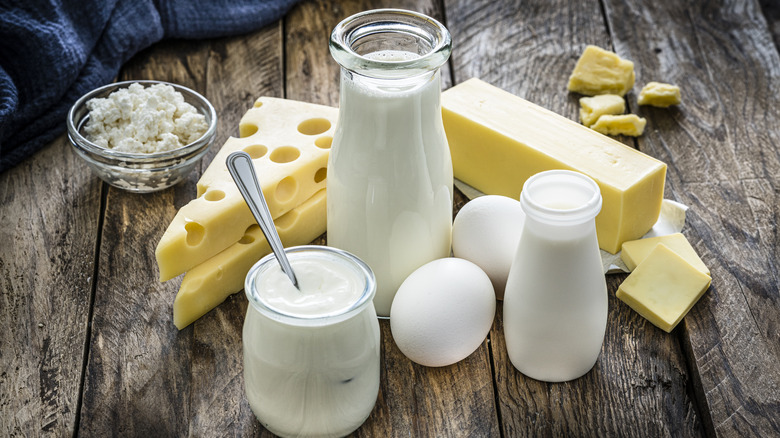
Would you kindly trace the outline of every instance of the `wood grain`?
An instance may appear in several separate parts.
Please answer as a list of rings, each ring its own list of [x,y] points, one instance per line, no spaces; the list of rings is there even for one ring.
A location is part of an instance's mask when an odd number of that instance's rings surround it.
[[[624,436],[697,436],[701,433],[683,354],[677,339],[654,328],[615,298],[614,294],[623,276],[609,278],[609,307],[608,326],[600,358],[592,371],[581,379],[566,383],[549,384],[526,378],[513,367],[507,355],[501,313],[490,334],[499,404],[504,436],[597,436],[606,434]],[[589,3],[561,1],[475,3],[464,1],[445,2],[448,20],[457,50],[453,55],[455,83],[477,77],[574,120],[578,120],[578,95],[566,92],[568,77],[584,47],[593,44],[610,49],[610,36],[598,1]]]
[[[675,111],[639,107],[651,128],[638,142],[641,149],[669,163],[667,196],[691,206],[685,232],[712,271],[713,285],[678,328],[685,345],[708,432],[719,436],[780,435],[780,307],[778,237],[780,170],[780,135],[777,129],[780,119],[776,96],[780,95],[780,58],[758,3],[738,1],[673,3],[653,3],[607,0],[605,5],[616,47],[636,64],[639,85],[655,79],[678,84],[684,92],[684,103]],[[665,32],[655,31],[663,20]]]
[[[101,187],[100,181],[72,150],[64,134],[36,155],[0,175],[0,313],[0,436],[39,436],[53,434],[72,434],[75,430],[93,286]]]

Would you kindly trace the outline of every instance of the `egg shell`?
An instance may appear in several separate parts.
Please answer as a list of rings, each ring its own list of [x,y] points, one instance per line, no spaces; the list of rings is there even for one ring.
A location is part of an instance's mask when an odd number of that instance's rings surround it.
[[[391,306],[390,323],[393,337],[401,352],[418,364],[435,367],[451,365],[465,358],[475,351],[485,339],[492,325],[496,307],[495,296],[490,279],[478,266],[466,260],[455,258],[443,258],[425,264],[409,275],[399,288]]]
[[[471,261],[482,268],[491,280],[497,299],[502,300],[510,268],[516,252],[525,219],[525,214],[519,201],[508,197],[495,195],[485,195],[474,199],[465,204],[457,214],[453,223],[452,238],[453,256]]]

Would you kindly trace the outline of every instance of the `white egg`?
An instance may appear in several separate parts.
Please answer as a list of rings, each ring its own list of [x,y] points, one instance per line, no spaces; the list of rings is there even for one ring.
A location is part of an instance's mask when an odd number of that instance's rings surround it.
[[[476,264],[486,272],[493,285],[497,299],[502,300],[509,272],[520,238],[525,218],[520,202],[509,197],[493,195],[486,195],[474,199],[465,204],[458,213],[453,223],[452,240],[453,253],[455,257],[466,259]]]
[[[411,360],[422,365],[434,367],[451,365],[465,358],[475,351],[485,339],[492,325],[496,306],[495,295],[489,278],[478,266],[466,260],[455,258],[445,258],[432,261],[415,270],[400,286],[391,306],[390,319],[392,335],[399,349]]]

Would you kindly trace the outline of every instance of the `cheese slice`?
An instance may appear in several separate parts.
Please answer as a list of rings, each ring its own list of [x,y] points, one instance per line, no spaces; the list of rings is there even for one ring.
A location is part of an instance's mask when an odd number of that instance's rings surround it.
[[[600,248],[615,254],[623,242],[638,239],[650,229],[659,217],[663,195],[666,164],[579,124],[477,79],[471,79],[442,93],[443,121],[451,152],[455,177],[487,194],[502,195],[517,199],[527,178],[542,171],[554,169],[564,169],[578,171],[592,177],[599,185],[603,200],[602,210],[595,220]]]
[[[239,240],[254,219],[224,164],[227,157],[233,151],[243,150],[252,156],[258,178],[272,217],[277,218],[303,202],[325,187],[328,155],[338,115],[336,108],[262,96],[240,121],[241,138],[229,138],[197,183],[197,197],[180,209],[159,242],[155,253],[160,273],[160,281],[166,281],[202,263]]]
[[[642,135],[646,124],[646,119],[641,118],[634,114],[628,114],[624,115],[601,115],[596,122],[590,126],[593,130],[606,135],[617,135],[638,136]]]
[[[667,332],[671,332],[710,286],[711,279],[669,248],[663,244],[658,244],[620,286],[616,296],[652,323]]]
[[[623,96],[632,89],[635,82],[634,64],[630,61],[624,60],[613,52],[604,50],[596,46],[588,45],[580,57],[569,79],[568,86],[569,91],[576,92],[587,95],[614,94]]]
[[[272,251],[258,224],[251,225],[238,242],[187,272],[184,277],[174,302],[173,311],[174,324],[181,330],[220,304],[230,295],[243,289],[245,278],[250,268],[261,258]],[[285,247],[307,244],[326,232],[326,190],[322,189],[311,198],[274,221],[278,232]]]
[[[682,233],[675,233],[669,235],[659,236],[624,242],[622,246],[621,257],[629,270],[632,271],[643,261],[658,244],[663,244],[680,256],[697,269],[709,276],[710,271]]]
[[[674,85],[656,82],[650,82],[642,88],[638,97],[638,105],[649,105],[659,107],[667,107],[673,105],[677,105],[681,103],[681,95],[679,87]]]

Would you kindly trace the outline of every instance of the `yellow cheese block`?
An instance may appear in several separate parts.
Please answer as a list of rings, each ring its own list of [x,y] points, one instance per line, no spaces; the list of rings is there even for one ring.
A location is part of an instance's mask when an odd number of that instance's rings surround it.
[[[241,150],[247,152],[253,159],[257,175],[272,217],[277,218],[303,202],[325,187],[328,155],[339,111],[335,108],[262,96],[241,120],[240,129],[242,138],[229,138],[202,176],[198,183],[197,197],[179,210],[157,246],[156,257],[160,273],[160,281],[166,281],[196,266],[238,241],[254,220],[226,167],[225,161],[230,152]]]
[[[658,244],[618,288],[617,297],[655,325],[670,333],[709,287],[711,279],[663,244]]]
[[[590,128],[605,135],[617,135],[638,136],[642,135],[646,124],[646,119],[641,118],[634,114],[629,114],[625,115],[602,115]]]
[[[487,194],[504,195],[517,200],[525,180],[538,172],[554,169],[567,169],[581,172],[593,178],[600,185],[603,201],[601,213],[596,218],[597,232],[600,248],[615,254],[623,242],[640,238],[654,225],[660,213],[666,169],[666,164],[579,124],[477,79],[471,79],[442,93],[443,121],[451,151],[455,177]]]
[[[255,224],[250,227],[239,241],[223,251],[187,272],[184,277],[174,302],[173,311],[174,324],[181,330],[224,301],[228,296],[243,289],[246,275],[250,268],[261,258],[270,253],[271,249],[259,226]],[[273,221],[285,247],[308,244],[326,231],[326,190],[322,189],[306,202]]]
[[[622,246],[621,257],[624,262],[630,271],[633,271],[649,254],[658,244],[663,244],[683,258],[695,268],[709,276],[710,272],[707,267],[682,233],[675,233],[674,234],[641,239],[632,241],[624,242]]]
[[[569,79],[568,86],[569,91],[576,92],[587,95],[614,94],[623,96],[632,89],[635,81],[634,64],[630,61],[624,60],[613,52],[607,51],[595,46],[588,45],[579,59]]]
[[[656,82],[651,82],[643,87],[638,97],[638,105],[649,105],[659,107],[667,107],[673,105],[681,104],[681,95],[679,87],[674,85]]]
[[[589,127],[595,123],[602,115],[612,115],[623,114],[625,111],[625,101],[623,97],[612,94],[605,94],[591,97],[584,97],[579,100],[580,104],[580,119],[582,124]]]

